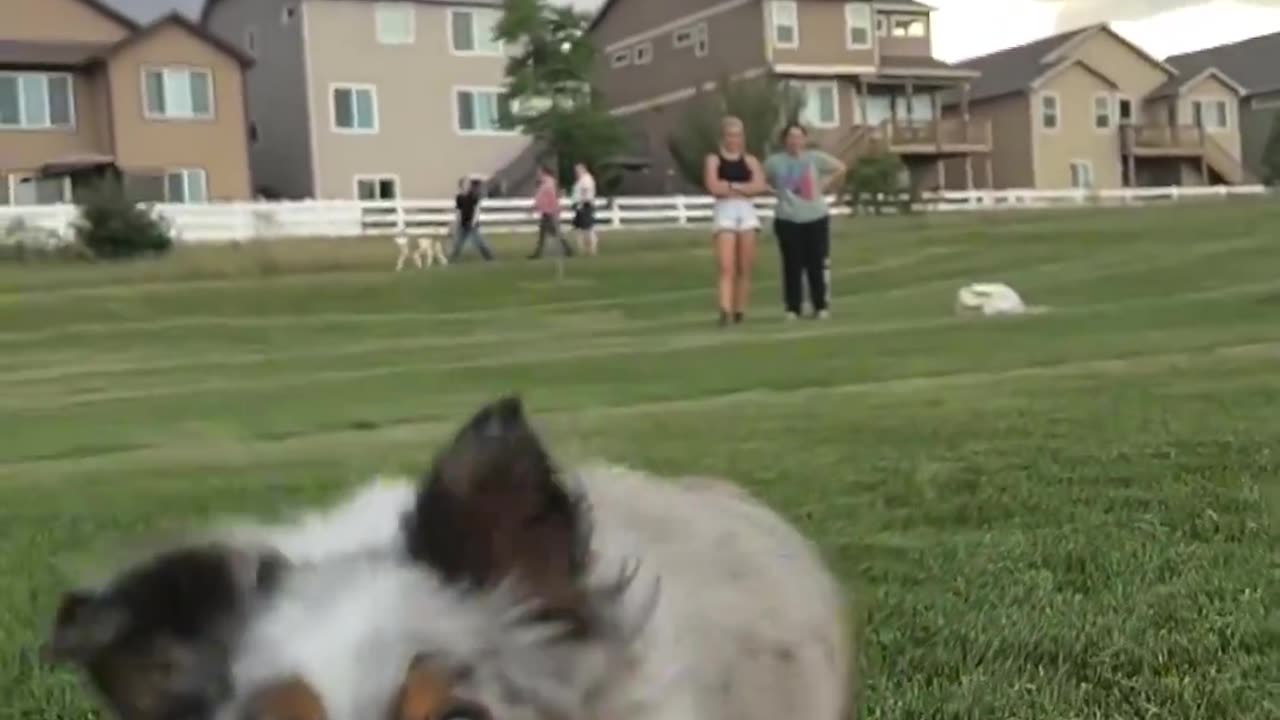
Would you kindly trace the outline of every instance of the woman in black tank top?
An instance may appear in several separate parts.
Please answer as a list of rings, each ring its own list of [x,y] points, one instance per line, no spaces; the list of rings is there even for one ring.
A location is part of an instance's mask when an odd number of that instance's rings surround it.
[[[761,226],[751,198],[767,190],[763,171],[758,160],[745,150],[745,136],[742,121],[735,117],[727,117],[722,120],[720,145],[716,152],[707,156],[704,165],[704,186],[716,200],[714,216],[714,238],[718,263],[719,322],[722,326],[743,321],[750,293],[750,281],[754,263],[756,234]]]

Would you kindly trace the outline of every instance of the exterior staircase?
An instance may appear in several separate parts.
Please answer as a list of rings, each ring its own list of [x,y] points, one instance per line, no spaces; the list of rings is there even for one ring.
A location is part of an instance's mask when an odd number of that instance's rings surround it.
[[[1233,185],[1246,185],[1259,184],[1259,179],[1250,172],[1239,159],[1232,155],[1223,145],[1213,138],[1207,135],[1203,138],[1203,148],[1205,164],[1222,178],[1225,183]]]

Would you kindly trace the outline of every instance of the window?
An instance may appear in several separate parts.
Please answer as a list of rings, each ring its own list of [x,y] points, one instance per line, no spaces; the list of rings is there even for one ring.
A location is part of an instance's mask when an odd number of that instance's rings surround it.
[[[1225,99],[1196,99],[1191,101],[1192,124],[1210,131],[1224,131],[1230,129],[1230,119],[1228,103]]]
[[[845,4],[846,38],[847,49],[861,49],[870,48],[872,44],[873,23],[871,4],[864,2],[850,2]]]
[[[454,52],[460,54],[491,55],[501,55],[504,51],[503,44],[493,37],[495,27],[500,18],[499,10],[477,9],[450,9],[450,28],[451,46]]]
[[[460,134],[508,134],[515,131],[510,101],[505,92],[497,89],[463,89],[455,91],[455,108],[456,128]]]
[[[923,38],[927,36],[927,17],[920,15],[899,15],[893,17],[890,32],[891,37],[904,38]]]
[[[707,23],[702,23],[697,26],[694,47],[694,51],[695,57],[706,57],[709,53],[709,31]]]
[[[839,126],[838,98],[837,85],[833,82],[808,82],[799,84],[803,105],[800,115],[801,122],[808,127],[819,128],[830,128]]]
[[[677,30],[673,33],[672,38],[673,47],[677,49],[691,46],[694,42],[695,34],[694,28],[690,27]]]
[[[399,197],[398,188],[398,178],[388,175],[386,176],[355,176],[355,198],[360,201],[390,201],[395,200]]]
[[[610,62],[611,68],[619,68],[627,66],[631,63],[632,53],[629,49],[614,52],[610,58]]]
[[[24,73],[0,73],[0,127],[24,129],[71,128],[75,122],[71,75],[62,74]]]
[[[1112,100],[1110,95],[1100,94],[1093,97],[1093,112],[1095,129],[1104,130],[1110,129],[1113,125],[1112,108]]]
[[[210,119],[214,116],[211,71],[205,69],[172,67],[156,69],[144,69],[144,115],[149,118],[171,120]]]
[[[876,34],[880,37],[887,37],[889,34],[889,21],[886,16],[878,14],[875,19],[875,24]]]
[[[1060,126],[1060,102],[1059,97],[1055,94],[1045,93],[1040,96],[1040,105],[1041,127],[1044,130],[1057,130]]]
[[[1071,187],[1077,189],[1089,189],[1094,187],[1094,182],[1093,167],[1091,161],[1075,160],[1070,162],[1070,177]]]
[[[242,45],[244,50],[251,56],[256,56],[256,28],[251,26],[245,29]]]
[[[207,182],[206,172],[202,169],[175,169],[166,172],[164,198],[165,202],[174,203],[202,203],[208,201]]]
[[[797,48],[799,44],[798,16],[797,3],[793,0],[773,0],[770,6],[771,13],[772,35],[774,46],[782,48]]]
[[[332,103],[332,126],[334,130],[352,133],[376,133],[378,129],[376,90],[372,85],[334,85],[331,92]]]
[[[634,65],[645,65],[650,63],[653,58],[653,45],[649,42],[645,42],[635,46],[633,50],[633,59],[632,61]]]
[[[375,21],[377,41],[381,44],[390,45],[413,44],[415,37],[415,17],[414,6],[408,2],[378,2],[375,7]]]
[[[929,122],[934,119],[932,96],[927,93],[916,93],[910,97],[910,102],[905,94],[895,95],[895,111],[899,122],[919,123],[921,124]]]
[[[1133,99],[1126,97],[1119,97],[1117,100],[1117,112],[1119,124],[1124,125],[1132,125],[1134,122],[1134,112]]]
[[[55,177],[36,177],[28,175],[9,175],[9,194],[4,199],[14,205],[43,205],[69,202],[71,198],[71,182],[69,176]]]

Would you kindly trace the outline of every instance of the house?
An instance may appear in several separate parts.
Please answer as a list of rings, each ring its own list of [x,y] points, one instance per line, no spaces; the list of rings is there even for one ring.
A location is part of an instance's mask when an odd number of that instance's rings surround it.
[[[940,110],[945,92],[962,90],[978,76],[973,70],[951,66],[932,56],[931,7],[912,0],[834,2],[830,0],[606,0],[590,26],[601,59],[596,81],[612,112],[625,119],[636,140],[636,151],[652,160],[652,170],[627,189],[659,193],[679,186],[667,142],[686,117],[699,90],[711,89],[724,77],[775,77],[793,84],[804,96],[802,119],[817,145],[850,160],[881,147],[904,158],[918,186],[929,188],[951,181],[966,185],[992,145],[991,128],[985,120],[974,120],[962,113],[944,119]],[[953,177],[943,178],[954,158]]]
[[[1167,58],[1166,62],[1178,70],[1182,77],[1191,80],[1212,69],[1217,69],[1231,77],[1243,87],[1243,94],[1236,109],[1243,148],[1242,155],[1246,167],[1253,176],[1261,178],[1266,177],[1262,162],[1265,146],[1273,127],[1280,119],[1280,32],[1248,39],[1243,41]]]
[[[105,173],[116,175],[141,199],[189,202],[251,198],[243,76],[250,59],[238,50],[214,39],[181,14],[164,14],[143,25],[104,0],[3,0],[0,27],[0,204],[54,203],[73,200],[77,192]]]
[[[378,199],[451,196],[463,175],[487,176],[514,159],[529,142],[513,126],[505,85],[506,48],[492,37],[502,0],[208,0],[202,23],[216,36],[237,44],[257,59],[247,78],[254,140],[251,154],[255,176],[264,194],[293,198]]]
[[[1149,55],[1103,23],[1076,29],[961,63],[962,67],[981,73],[967,96],[969,116],[991,123],[996,139],[989,165],[978,174],[979,187],[1056,189],[1073,188],[1114,189],[1128,186],[1234,184],[1253,181],[1241,161],[1241,143],[1235,110],[1242,90],[1234,80],[1216,67],[1191,76]]]

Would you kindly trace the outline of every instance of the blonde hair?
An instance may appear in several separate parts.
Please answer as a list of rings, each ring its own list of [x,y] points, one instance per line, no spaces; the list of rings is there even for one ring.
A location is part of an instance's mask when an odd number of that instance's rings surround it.
[[[721,131],[722,135],[726,132],[732,129],[745,130],[745,126],[743,122],[739,117],[731,115],[725,115],[721,121]]]

